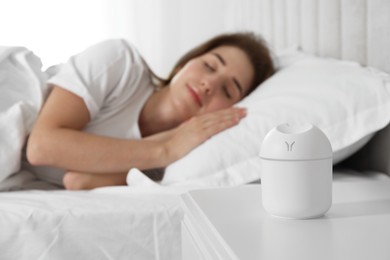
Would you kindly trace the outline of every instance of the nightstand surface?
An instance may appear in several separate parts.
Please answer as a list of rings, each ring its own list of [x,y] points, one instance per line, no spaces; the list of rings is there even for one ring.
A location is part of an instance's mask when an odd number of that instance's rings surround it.
[[[380,180],[369,180],[358,182],[342,182],[333,184],[333,203],[331,209],[321,218],[302,220],[296,220],[284,219],[268,215],[263,209],[261,199],[261,185],[250,185],[231,188],[222,188],[191,191],[182,196],[182,202],[185,212],[185,222],[197,235],[199,243],[203,243],[208,255],[213,259],[263,259],[270,260],[287,259],[292,260],[351,259],[355,260],[364,259],[389,260],[390,254],[390,178]]]

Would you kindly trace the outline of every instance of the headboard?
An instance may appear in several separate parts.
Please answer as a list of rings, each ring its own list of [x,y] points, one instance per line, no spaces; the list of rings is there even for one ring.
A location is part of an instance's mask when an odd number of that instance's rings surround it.
[[[328,56],[340,59],[354,60],[364,65],[372,66],[390,73],[390,0],[211,0],[199,0],[193,1],[171,0],[167,1],[159,0],[140,1],[125,1],[128,8],[122,8],[123,16],[129,19],[126,23],[129,27],[126,31],[132,32],[128,39],[141,39],[136,44],[157,73],[163,76],[167,74],[180,56],[196,45],[220,33],[244,30],[248,30],[261,33],[275,49],[280,49],[299,45],[304,51],[321,56]]]
[[[390,73],[390,0],[257,0],[245,1],[247,5],[246,9],[253,7],[250,12],[252,19],[245,17],[245,22],[248,26],[249,19],[261,25],[255,30],[259,30],[274,49],[280,49],[296,45],[304,51],[318,55],[356,61],[362,64],[374,67]]]

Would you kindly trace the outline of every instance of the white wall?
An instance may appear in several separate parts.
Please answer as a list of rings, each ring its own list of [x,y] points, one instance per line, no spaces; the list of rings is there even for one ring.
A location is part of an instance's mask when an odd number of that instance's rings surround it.
[[[145,58],[156,73],[162,76],[166,76],[175,62],[184,52],[210,37],[223,32],[230,31],[235,31],[241,29],[259,29],[261,17],[258,15],[260,7],[258,0],[113,0],[109,3],[116,5],[114,17],[112,17],[112,24],[120,24],[122,29],[117,28],[118,35],[123,35],[133,41],[145,56]]]
[[[45,67],[66,60],[70,55],[80,51],[89,45],[108,36],[109,29],[106,22],[107,16],[104,4],[107,0],[0,0],[0,45],[18,45],[25,46],[32,50],[42,59]]]
[[[156,73],[162,76],[166,75],[179,56],[193,46],[210,37],[221,32],[250,27],[257,24],[258,17],[251,14],[248,10],[255,10],[257,1],[253,0],[94,0],[0,0],[0,45],[20,45],[25,46],[34,51],[42,60],[44,67],[66,61],[69,56],[83,50],[88,46],[100,40],[115,37],[122,37],[130,39],[137,46]]]

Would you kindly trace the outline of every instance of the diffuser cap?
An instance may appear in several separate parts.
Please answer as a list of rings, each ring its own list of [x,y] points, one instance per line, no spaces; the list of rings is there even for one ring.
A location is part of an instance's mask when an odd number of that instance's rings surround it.
[[[332,148],[330,142],[324,133],[317,127],[311,124],[305,123],[299,124],[281,124],[272,129],[264,138],[260,153],[260,157],[264,159],[279,160],[310,160],[327,159],[332,158]]]

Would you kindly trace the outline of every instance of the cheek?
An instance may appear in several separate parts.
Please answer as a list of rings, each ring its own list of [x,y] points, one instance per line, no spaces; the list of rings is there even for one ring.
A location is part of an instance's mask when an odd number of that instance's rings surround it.
[[[195,65],[194,62],[188,62],[185,66],[178,71],[174,77],[173,76],[172,82],[175,81],[180,80],[183,78],[188,78],[197,77],[197,76],[199,69],[196,63]]]
[[[180,70],[180,71],[176,73],[172,79],[170,84],[172,85],[176,85],[181,80],[183,72],[182,74],[182,70]]]

